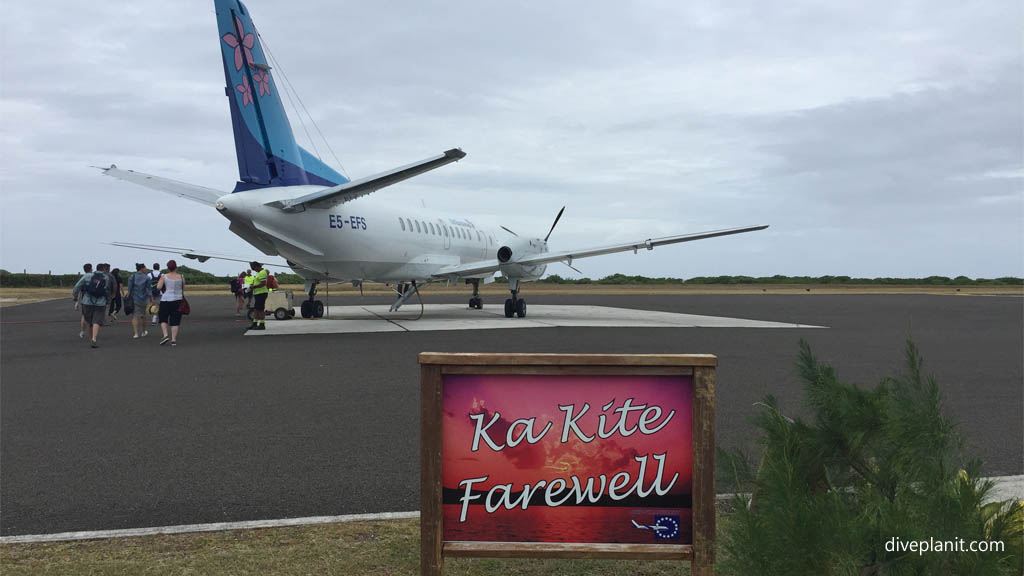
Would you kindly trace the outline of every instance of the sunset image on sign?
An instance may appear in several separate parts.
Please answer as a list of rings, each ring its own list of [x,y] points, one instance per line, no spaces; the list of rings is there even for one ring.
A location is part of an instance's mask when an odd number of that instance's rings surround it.
[[[442,454],[443,538],[447,541],[691,544],[692,540],[692,416],[693,382],[691,376],[625,376],[485,375],[449,374],[443,376]]]

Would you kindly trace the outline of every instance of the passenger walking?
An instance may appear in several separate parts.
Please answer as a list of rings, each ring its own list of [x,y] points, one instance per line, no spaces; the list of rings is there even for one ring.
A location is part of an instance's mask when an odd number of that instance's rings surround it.
[[[180,323],[182,314],[179,308],[183,299],[184,278],[176,270],[176,263],[173,259],[167,262],[166,272],[161,275],[158,284],[158,290],[163,293],[159,303],[159,317],[160,325],[163,336],[160,346],[170,342],[171,346],[176,346]]]
[[[245,282],[246,272],[244,271],[231,280],[231,292],[235,295],[236,305],[236,316],[241,316],[241,312],[245,304]]]
[[[252,291],[254,299],[253,321],[248,329],[255,330],[265,330],[265,304],[269,292],[268,283],[268,279],[269,273],[262,266],[259,262],[254,261],[250,263],[252,268],[255,272],[252,282]]]
[[[149,274],[151,285],[151,293],[154,304],[159,305],[162,295],[160,291],[157,287],[161,276],[161,271],[159,263],[154,263],[153,268]],[[158,321],[158,314],[153,314],[152,319],[152,324],[156,325]]]
[[[126,296],[132,300],[134,307],[131,318],[134,340],[149,335],[146,329],[145,318],[148,308],[153,305],[153,302],[148,271],[143,263],[137,263],[135,273],[130,276],[127,283]]]
[[[116,322],[118,312],[121,311],[123,305],[122,300],[124,294],[123,281],[118,268],[115,268],[109,272],[113,280],[113,293],[109,308],[109,313],[112,322]]]
[[[84,339],[86,332],[89,328],[84,315],[80,319],[80,329],[79,338]],[[74,308],[76,311],[80,310],[80,294],[78,294],[73,291],[73,299],[75,303]],[[91,274],[93,270],[93,267],[91,263],[85,263],[83,266],[83,274]]]
[[[78,281],[73,289],[73,296],[79,300],[81,307],[84,322],[91,327],[90,334],[92,348],[98,348],[98,336],[100,327],[103,323],[106,316],[108,300],[111,294],[111,287],[112,279],[103,269],[103,265],[97,265],[97,269],[93,272],[84,274]]]

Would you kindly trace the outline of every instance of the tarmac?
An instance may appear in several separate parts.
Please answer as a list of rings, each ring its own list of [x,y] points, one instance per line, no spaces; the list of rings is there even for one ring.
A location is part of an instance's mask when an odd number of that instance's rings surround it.
[[[818,357],[833,364],[842,379],[868,386],[902,369],[904,343],[911,336],[924,356],[925,370],[941,384],[948,414],[959,423],[967,452],[984,460],[983,473],[994,477],[1024,473],[1024,299],[1017,297],[888,295],[531,295],[527,286],[528,317],[505,320],[497,297],[482,312],[463,309],[469,294],[430,295],[421,320],[417,303],[388,319],[385,297],[331,296],[332,319],[268,321],[269,329],[258,337],[242,337],[246,323],[235,318],[231,295],[190,297],[193,313],[184,320],[178,347],[158,346],[158,328],[136,341],[127,322],[102,329],[99,350],[78,338],[78,316],[68,299],[3,308],[0,317],[0,536],[419,510],[418,353],[424,351],[648,353],[710,353],[718,355],[717,436],[719,447],[753,446],[751,418],[764,394],[773,394],[786,412],[799,417],[801,388],[794,369],[798,339],[808,339]],[[601,323],[573,326],[574,311]],[[389,328],[349,331],[360,322]]]

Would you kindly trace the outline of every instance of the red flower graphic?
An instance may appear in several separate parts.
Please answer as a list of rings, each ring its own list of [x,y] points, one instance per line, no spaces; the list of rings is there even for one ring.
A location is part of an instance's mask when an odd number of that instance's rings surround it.
[[[235,34],[227,33],[222,38],[225,43],[234,48],[234,62],[237,70],[241,70],[243,63],[242,57],[244,49],[245,62],[252,66],[253,60],[251,49],[254,47],[255,37],[253,33],[244,34],[244,27],[241,20],[236,16],[235,18],[236,28],[243,36],[240,43]]]
[[[248,78],[243,75],[241,84],[236,86],[236,90],[242,94],[243,98],[243,107],[244,107],[253,102],[252,89],[248,82]]]
[[[261,70],[253,76],[254,81],[258,86],[258,92],[261,97],[266,94],[270,94],[269,83],[270,78],[268,72],[264,70]]]

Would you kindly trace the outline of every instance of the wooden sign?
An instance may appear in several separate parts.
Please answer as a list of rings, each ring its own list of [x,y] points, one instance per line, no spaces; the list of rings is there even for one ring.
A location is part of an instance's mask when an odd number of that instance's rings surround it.
[[[421,574],[442,575],[444,557],[630,558],[691,560],[695,576],[714,573],[714,391],[717,357],[707,355],[421,354]]]

